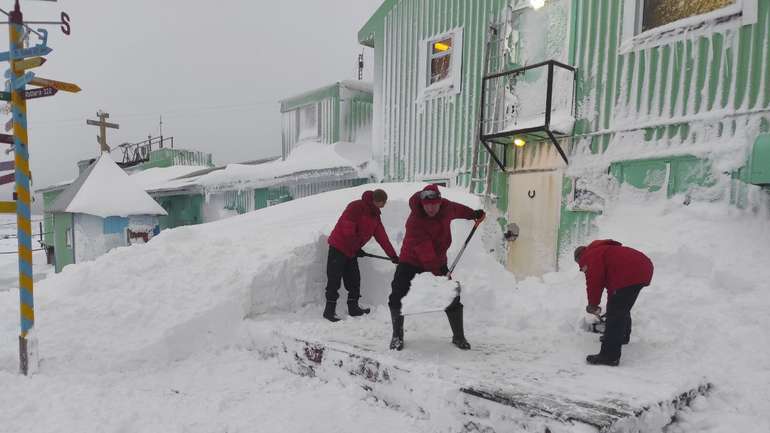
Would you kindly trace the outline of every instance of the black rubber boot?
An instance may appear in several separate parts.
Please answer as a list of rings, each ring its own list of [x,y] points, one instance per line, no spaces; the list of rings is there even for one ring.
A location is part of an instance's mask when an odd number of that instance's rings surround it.
[[[586,358],[587,363],[593,365],[619,366],[619,358],[611,358],[606,356],[601,353],[593,355],[588,355]]]
[[[348,307],[348,311],[350,316],[361,316],[365,314],[369,314],[371,310],[368,308],[361,308],[358,304],[358,299],[348,299],[347,303]]]
[[[393,350],[401,351],[404,346],[404,332],[403,328],[404,320],[404,316],[399,312],[401,311],[391,309],[391,314],[393,330],[393,333],[389,348]]]
[[[458,296],[445,311],[453,334],[452,343],[460,349],[463,350],[470,350],[471,346],[464,336],[463,321],[463,307],[459,300]]]
[[[325,309],[323,313],[323,317],[332,322],[336,322],[340,320],[336,315],[335,311],[336,309],[336,301],[327,301],[326,304]]]

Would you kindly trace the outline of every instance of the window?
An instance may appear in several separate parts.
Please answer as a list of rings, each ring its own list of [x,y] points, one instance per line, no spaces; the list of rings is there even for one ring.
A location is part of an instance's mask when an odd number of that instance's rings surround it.
[[[448,78],[451,69],[452,47],[453,41],[451,37],[431,42],[431,57],[430,64],[429,85],[439,82]]]
[[[460,94],[461,86],[462,52],[462,29],[458,28],[421,41],[419,72],[420,93],[417,102],[437,97]]]
[[[687,36],[688,38],[706,35],[722,29],[757,23],[758,0],[623,0],[623,42],[620,47],[621,53],[636,49],[667,44],[674,38]]]
[[[317,104],[310,104],[298,109],[299,125],[298,140],[312,139],[320,137],[318,125],[318,115]]]
[[[67,228],[65,231],[65,246],[68,248],[72,248],[73,244],[72,233],[72,228]]]
[[[643,4],[641,30],[643,32],[676,21],[693,16],[709,13],[727,6],[734,5],[737,0],[689,0],[685,1],[679,0],[643,0]]]

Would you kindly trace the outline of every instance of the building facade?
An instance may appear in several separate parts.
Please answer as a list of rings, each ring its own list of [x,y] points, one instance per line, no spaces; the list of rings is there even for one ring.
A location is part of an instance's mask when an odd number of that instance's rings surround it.
[[[488,199],[488,208],[496,212],[502,233],[509,232],[504,261],[518,275],[538,275],[557,268],[559,254],[592,235],[594,217],[601,213],[612,188],[624,183],[649,192],[664,189],[667,196],[696,201],[704,188],[722,188],[738,207],[767,201],[770,161],[768,130],[770,105],[770,2],[751,0],[714,0],[691,2],[672,0],[559,0],[529,1],[386,0],[359,32],[359,42],[375,49],[374,90],[374,145],[387,181],[434,181],[466,187]]]

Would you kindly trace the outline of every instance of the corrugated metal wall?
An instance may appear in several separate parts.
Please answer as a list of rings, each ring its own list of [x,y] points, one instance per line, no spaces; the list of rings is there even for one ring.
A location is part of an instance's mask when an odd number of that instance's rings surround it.
[[[475,131],[478,115],[484,47],[487,24],[498,15],[507,2],[503,0],[402,0],[385,16],[382,47],[375,47],[383,52],[378,65],[382,70],[376,75],[382,79],[375,100],[382,115],[379,131],[383,145],[383,155],[386,180],[415,180],[429,178],[449,178],[454,181],[458,175],[467,185],[467,176],[461,177],[471,171],[471,154],[475,141]],[[460,94],[436,98],[418,104],[419,81],[426,77],[418,77],[421,41],[459,27],[463,27],[463,67]]]
[[[329,97],[313,103],[317,105],[317,115],[320,141],[324,143],[329,144],[339,141],[339,128],[340,116],[339,97]],[[282,113],[282,154],[285,159],[298,142],[299,126],[299,119],[298,112],[302,107]]]
[[[646,128],[643,141],[665,141],[665,146],[703,142],[711,138],[731,137],[747,125],[759,123],[770,105],[770,70],[768,66],[770,39],[770,1],[759,1],[758,23],[739,27],[735,24],[725,23],[711,29],[707,26],[656,45],[631,50],[618,55],[623,29],[623,1],[586,0],[576,2],[575,17],[577,28],[574,40],[574,61],[579,70],[578,103],[580,120],[574,133],[608,132],[581,140],[580,146],[591,146],[593,153],[605,151],[619,135],[629,129]]]

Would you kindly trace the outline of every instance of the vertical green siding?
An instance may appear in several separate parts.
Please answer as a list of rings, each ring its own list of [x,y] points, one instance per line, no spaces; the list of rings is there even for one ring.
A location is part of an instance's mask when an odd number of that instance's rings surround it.
[[[51,212],[44,211],[50,208],[56,199],[64,189],[49,191],[43,193],[44,212],[43,225],[43,241],[46,246],[54,246],[54,216]]]
[[[153,197],[166,211],[168,215],[159,217],[160,226],[161,230],[186,225],[193,225],[203,223],[202,211],[204,198],[202,194],[194,194],[192,195],[182,195],[159,197]]]
[[[482,76],[484,46],[487,27],[508,3],[503,0],[403,0],[397,2],[381,16],[382,26],[375,30],[375,78],[377,86],[375,115],[380,115],[381,125],[373,140],[383,142],[383,163],[385,179],[400,181],[450,177],[453,181],[467,182],[471,166],[472,149],[476,144],[475,136]],[[461,90],[459,94],[440,97],[419,101],[420,83],[425,77],[419,77],[422,41],[455,28],[463,29]]]

